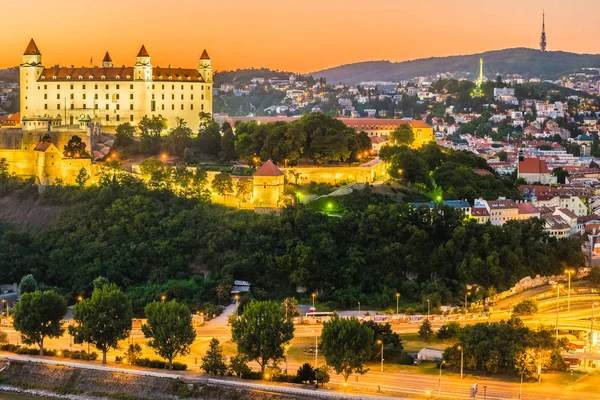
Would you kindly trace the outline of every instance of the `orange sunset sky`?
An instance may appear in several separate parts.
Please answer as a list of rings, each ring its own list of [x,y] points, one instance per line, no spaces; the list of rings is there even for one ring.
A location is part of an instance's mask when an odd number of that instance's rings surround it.
[[[207,48],[216,70],[252,67],[266,67],[297,72],[308,72],[353,62],[375,60],[400,61],[425,57],[472,53],[512,47],[538,47],[541,27],[541,12],[545,8],[549,50],[561,50],[582,53],[600,53],[600,0],[453,0],[304,0],[300,1],[262,0],[173,0],[169,1],[141,0],[2,0],[0,4],[3,31],[0,35],[0,67],[17,66],[30,38],[35,39],[43,55],[43,65],[88,65],[92,56],[95,64],[99,64],[105,51],[109,51],[116,65],[132,65],[142,43],[146,45],[154,66],[195,67],[203,49]]]

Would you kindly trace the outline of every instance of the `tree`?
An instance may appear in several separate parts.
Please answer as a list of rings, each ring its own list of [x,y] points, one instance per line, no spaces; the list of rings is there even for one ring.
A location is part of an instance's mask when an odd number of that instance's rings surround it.
[[[94,289],[90,298],[85,299],[75,305],[73,309],[73,316],[77,326],[69,326],[69,332],[74,338],[75,343],[80,344],[86,342],[92,344],[103,353],[102,363],[106,365],[106,355],[109,349],[118,349],[118,342],[128,337],[131,331],[133,315],[131,301],[114,283]]]
[[[393,346],[397,350],[402,350],[403,348],[401,340],[399,335],[393,331],[390,323],[381,324],[371,320],[367,321],[363,321],[362,324],[368,327],[373,330],[374,334],[374,338],[375,342],[382,341],[385,346],[389,345]],[[374,353],[376,353],[376,349],[374,347]]]
[[[183,158],[183,153],[185,149],[187,140],[188,140],[192,133],[192,130],[188,127],[186,122],[183,119],[177,118],[177,126],[169,131],[168,138],[167,137],[172,153],[173,154]]]
[[[129,344],[127,348],[125,355],[131,364],[135,365],[137,360],[142,356],[142,348],[139,344],[135,343],[137,344]]]
[[[455,321],[451,321],[441,326],[436,335],[437,339],[443,340],[448,339],[457,338],[461,331],[461,327],[459,323]]]
[[[202,110],[199,114],[199,130],[200,132],[204,130],[212,121],[213,123],[213,118],[211,114],[203,111]]]
[[[201,362],[201,368],[207,373],[214,375],[221,374],[219,375],[224,375],[227,370],[226,359],[223,353],[223,349],[218,339],[213,338],[210,342],[208,351],[202,359]]]
[[[36,292],[34,291],[38,290],[38,286],[37,282],[31,273],[27,275],[23,276],[20,282],[19,287],[19,293],[22,295],[26,293]]]
[[[77,175],[75,181],[78,187],[84,187],[89,179],[90,179],[90,177],[87,171],[84,167],[82,167]]]
[[[513,313],[518,316],[530,315],[534,314],[538,312],[538,306],[536,302],[531,299],[527,299],[522,301],[515,305],[513,309]]]
[[[552,170],[552,175],[556,177],[557,177],[557,182],[560,184],[564,184],[566,180],[566,179],[569,175],[569,172],[565,170],[561,167],[557,167]]]
[[[411,146],[414,142],[415,138],[412,129],[409,124],[402,124],[391,133],[390,136],[392,143],[396,145],[402,145]]]
[[[142,325],[142,330],[145,337],[151,339],[147,345],[152,348],[162,357],[168,360],[169,364],[169,369],[173,369],[173,359],[178,356],[189,354],[191,345],[194,341],[196,334],[192,324],[191,312],[187,306],[179,303],[175,299],[168,302],[161,302],[155,301],[145,306],[144,311],[147,318],[147,324]]]
[[[250,179],[239,179],[236,184],[236,197],[238,201],[238,208],[241,207],[241,204],[246,203],[252,198],[253,190],[253,181]]]
[[[150,157],[140,163],[140,172],[142,176],[146,179],[150,179],[154,175],[163,168],[163,164],[161,160],[156,157]]]
[[[14,328],[21,334],[23,343],[28,344],[35,344],[39,346],[40,351],[40,355],[44,356],[44,341],[45,337],[58,338],[64,333],[61,322],[65,315],[67,310],[67,304],[63,297],[54,291],[38,291],[23,294],[20,299],[17,305],[14,317]]]
[[[288,298],[284,299],[281,305],[284,314],[286,319],[291,319],[295,317],[300,315],[298,308],[299,303],[296,299],[292,297],[293,298]]]
[[[41,138],[40,143],[51,143],[52,141],[52,137],[47,133]]]
[[[216,193],[223,196],[225,202],[225,197],[233,192],[233,182],[230,174],[222,172],[216,175],[213,179],[211,186]]]
[[[243,353],[239,353],[234,356],[230,358],[230,363],[229,368],[233,374],[241,378],[246,375],[248,375],[251,371],[250,367],[247,366],[248,361],[248,357]]]
[[[237,155],[235,149],[235,136],[233,130],[231,126],[228,122],[224,122],[221,128],[222,134],[220,144],[221,149],[219,155],[220,159],[224,161],[229,161],[237,159]]]
[[[330,377],[329,368],[326,364],[316,369],[315,374],[315,378],[318,384],[319,382],[322,386],[330,381]]]
[[[429,341],[429,339],[433,334],[431,323],[428,319],[424,319],[419,329],[418,333],[421,338],[427,341]]]
[[[221,137],[219,125],[215,122],[210,122],[203,130],[199,132],[198,139],[198,143],[200,148],[202,152],[208,155],[216,157],[218,156],[221,150]]]
[[[508,158],[508,154],[504,151],[502,150],[496,154],[499,159],[499,161],[504,162],[506,162]]]
[[[308,363],[305,363],[298,369],[297,374],[298,381],[304,383],[308,382],[309,384],[313,384],[314,381],[316,376],[314,368]]]
[[[160,137],[163,131],[167,129],[168,125],[166,119],[160,115],[153,115],[150,119],[148,116],[144,116],[138,125],[138,129],[140,130],[141,141],[140,143],[142,151],[159,151]]]
[[[338,375],[341,373],[346,383],[351,373],[364,374],[369,370],[364,368],[364,364],[371,358],[374,342],[374,331],[367,326],[361,324],[356,318],[345,319],[335,316],[329,321],[324,323],[321,336],[322,342],[322,353],[325,357],[327,364],[333,367]]]
[[[8,343],[8,334],[6,332],[2,331],[0,331],[0,344],[3,344]]]
[[[63,155],[67,158],[86,158],[90,156],[86,149],[87,145],[79,136],[75,135],[69,139],[68,143],[64,147]]]
[[[238,353],[242,353],[248,356],[248,358],[257,362],[261,369],[263,374],[267,365],[270,361],[277,361],[283,358],[284,354],[284,345],[288,343],[293,337],[294,328],[293,323],[285,318],[279,304],[273,301],[261,302],[252,300],[249,304],[247,304],[241,317],[233,321],[232,328],[232,339],[237,345]]]
[[[594,268],[591,268],[589,273],[588,275],[588,279],[592,282],[597,285],[600,285],[600,268],[596,267],[592,267]]]
[[[128,122],[126,122],[117,126],[116,130],[116,134],[115,147],[118,148],[124,148],[128,146],[134,142],[135,127]]]

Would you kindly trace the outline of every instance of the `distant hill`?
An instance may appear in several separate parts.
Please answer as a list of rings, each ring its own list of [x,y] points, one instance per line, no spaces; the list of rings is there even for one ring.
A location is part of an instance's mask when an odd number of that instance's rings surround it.
[[[351,84],[370,81],[386,81],[397,82],[417,76],[431,76],[441,73],[469,73],[472,78],[476,77],[479,72],[479,59],[484,58],[484,75],[490,79],[494,79],[497,74],[520,74],[528,78],[533,77],[539,77],[543,79],[554,79],[565,73],[576,71],[588,67],[600,68],[600,54],[580,54],[564,52],[542,52],[538,50],[525,48],[514,48],[469,55],[442,57],[435,57],[402,62],[378,61],[363,62],[345,65],[311,73],[316,78],[325,77],[330,84],[341,82]]]
[[[286,79],[294,73],[284,71],[272,70],[265,68],[251,68],[249,69],[242,69],[226,71],[217,71],[214,75],[214,86],[217,87],[224,83],[240,84],[242,85],[250,83],[251,79],[256,78],[261,78],[268,79],[273,78]]]
[[[19,69],[18,67],[14,67],[12,68],[4,69],[0,69],[0,81],[11,82],[19,82]]]

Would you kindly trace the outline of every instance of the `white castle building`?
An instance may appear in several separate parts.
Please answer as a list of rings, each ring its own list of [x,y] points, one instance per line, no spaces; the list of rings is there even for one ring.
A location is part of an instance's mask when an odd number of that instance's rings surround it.
[[[132,67],[116,67],[107,51],[101,66],[85,67],[44,67],[42,63],[42,55],[32,38],[23,56],[23,62],[20,66],[20,97],[22,126],[24,130],[37,130],[68,125],[77,125],[84,127],[91,122],[97,122],[105,126],[116,126],[127,121],[136,126],[144,116],[161,115],[167,119],[169,127],[176,126],[176,118],[183,118],[191,128],[195,129],[199,124],[199,112],[212,113],[212,91],[213,81],[211,61],[206,50],[202,53],[197,69],[167,68],[153,67],[150,56],[143,45],[140,50]]]

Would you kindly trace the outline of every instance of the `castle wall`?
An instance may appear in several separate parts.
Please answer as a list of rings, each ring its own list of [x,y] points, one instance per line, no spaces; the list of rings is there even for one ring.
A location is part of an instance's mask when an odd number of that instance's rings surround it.
[[[388,177],[385,163],[378,160],[374,160],[369,163],[354,167],[345,166],[307,167],[300,167],[280,168],[285,174],[288,182],[298,184],[304,184],[313,182],[320,183],[326,183],[334,185],[344,182],[373,183],[373,182],[387,179]]]

